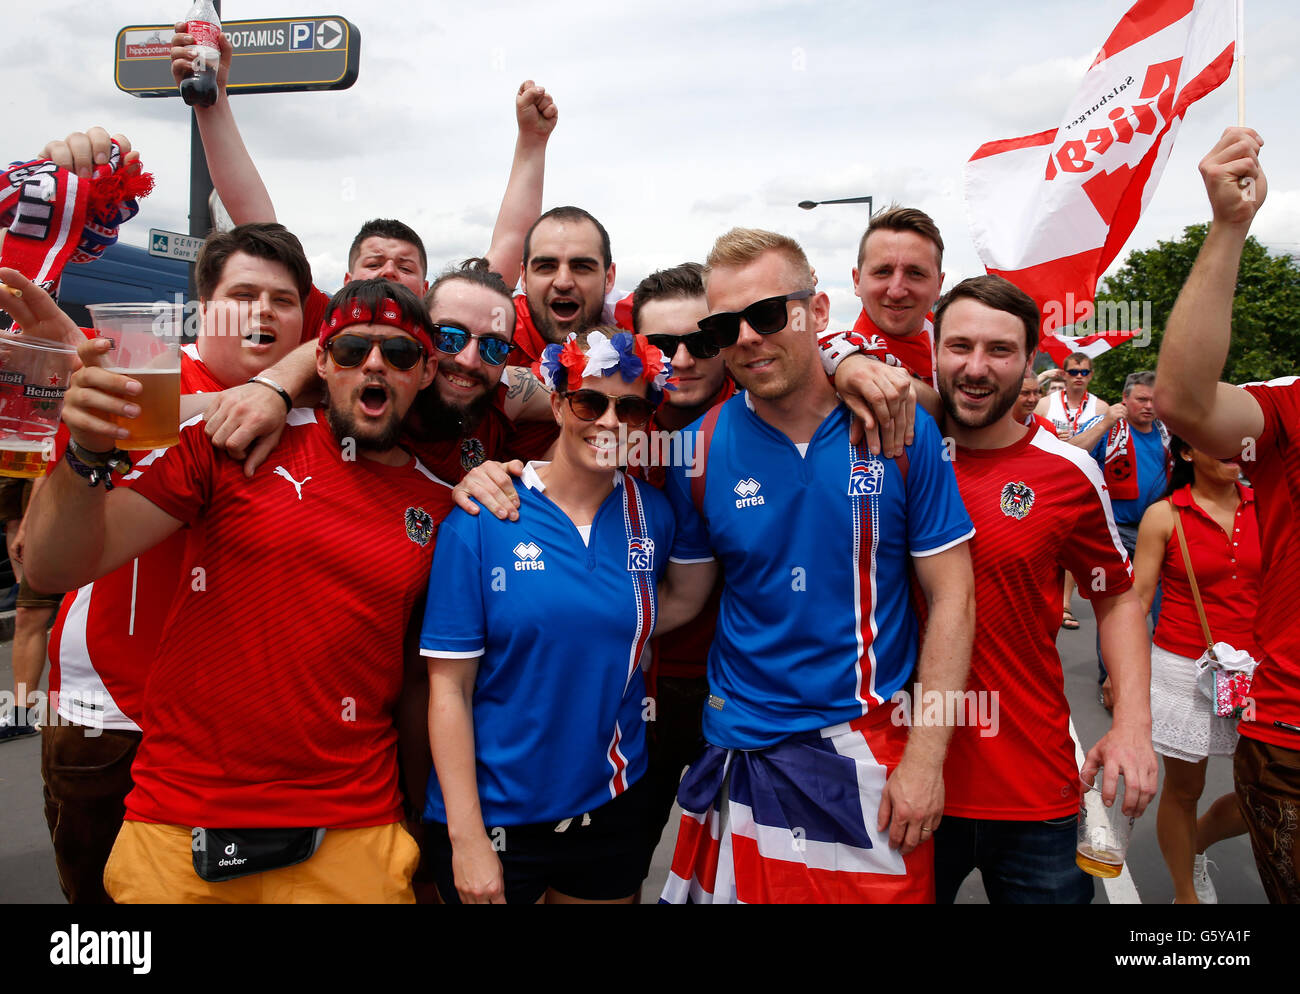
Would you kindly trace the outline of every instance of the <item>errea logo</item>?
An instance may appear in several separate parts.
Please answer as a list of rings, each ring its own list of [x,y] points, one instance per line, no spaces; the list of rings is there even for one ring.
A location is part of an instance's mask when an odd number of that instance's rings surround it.
[[[747,478],[738,482],[733,488],[738,497],[735,505],[738,509],[748,507],[759,506],[765,503],[763,496],[758,493],[762,485],[752,478]]]
[[[539,558],[542,554],[542,550],[535,543],[531,542],[518,544],[512,549],[518,560],[514,565],[515,571],[545,571],[544,561]]]

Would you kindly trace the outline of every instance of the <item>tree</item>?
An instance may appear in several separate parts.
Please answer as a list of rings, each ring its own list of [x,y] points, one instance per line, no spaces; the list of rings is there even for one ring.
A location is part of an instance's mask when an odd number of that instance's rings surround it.
[[[1120,400],[1124,379],[1132,371],[1154,368],[1168,317],[1206,236],[1207,225],[1189,225],[1180,239],[1160,242],[1153,249],[1131,252],[1121,268],[1105,280],[1097,296],[1100,331],[1135,323],[1151,330],[1149,343],[1142,345],[1138,339],[1121,345],[1099,357],[1090,390],[1109,401]],[[1233,337],[1222,379],[1233,384],[1300,373],[1300,266],[1290,254],[1274,256],[1252,236],[1244,244],[1233,309]],[[1090,333],[1093,329],[1081,325],[1073,329],[1079,334]],[[1119,324],[1105,324],[1119,316]]]

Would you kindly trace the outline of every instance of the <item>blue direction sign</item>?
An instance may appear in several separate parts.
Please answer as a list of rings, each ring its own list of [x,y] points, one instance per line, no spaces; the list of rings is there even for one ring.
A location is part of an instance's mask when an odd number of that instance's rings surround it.
[[[223,28],[234,48],[228,90],[232,93],[346,89],[357,80],[360,49],[360,32],[349,20],[335,15],[225,22]],[[115,42],[115,80],[119,89],[140,97],[163,97],[180,95],[170,71],[170,41],[173,25],[135,25],[120,29]]]

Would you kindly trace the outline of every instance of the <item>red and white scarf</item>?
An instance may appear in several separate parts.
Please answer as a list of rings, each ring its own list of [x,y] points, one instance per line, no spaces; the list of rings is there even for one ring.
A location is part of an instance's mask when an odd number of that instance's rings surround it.
[[[0,250],[0,264],[17,270],[53,294],[65,264],[92,262],[117,240],[118,226],[138,213],[136,198],[146,196],[153,188],[153,175],[141,172],[138,163],[123,165],[119,146],[113,142],[109,162],[96,167],[91,177],[85,180],[45,159],[13,164],[0,175],[0,226],[8,229]]]
[[[1131,429],[1127,419],[1121,416],[1109,431],[1106,441],[1104,465],[1104,476],[1112,500],[1137,500],[1140,495],[1137,467],[1137,457]],[[1165,452],[1165,479],[1167,484],[1172,466],[1170,448],[1170,434],[1161,421],[1155,420],[1152,427],[1158,432]]]

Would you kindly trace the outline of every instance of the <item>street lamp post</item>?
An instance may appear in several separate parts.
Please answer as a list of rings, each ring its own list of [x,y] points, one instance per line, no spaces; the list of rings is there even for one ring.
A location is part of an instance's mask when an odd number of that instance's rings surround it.
[[[797,206],[805,210],[810,210],[822,204],[853,204],[866,203],[868,206],[868,216],[872,215],[873,204],[873,200],[872,196],[863,196],[861,197],[856,197],[818,201],[805,200],[799,202]]]

